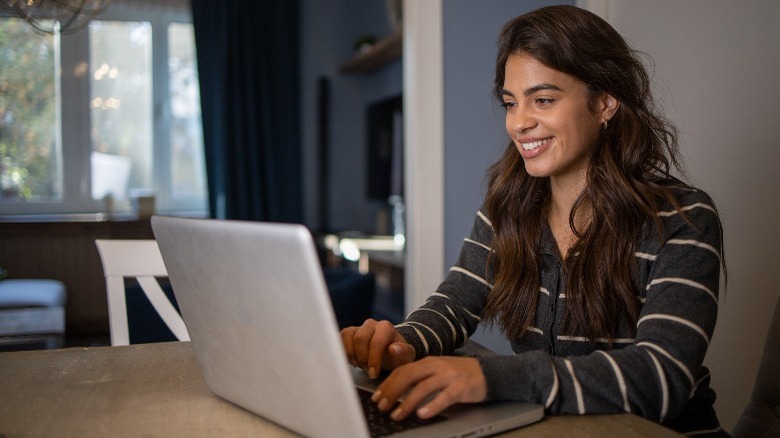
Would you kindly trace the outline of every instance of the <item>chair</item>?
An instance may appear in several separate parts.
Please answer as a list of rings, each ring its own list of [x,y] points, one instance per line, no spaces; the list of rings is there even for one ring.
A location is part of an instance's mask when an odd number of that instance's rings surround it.
[[[778,298],[769,329],[750,401],[740,417],[732,433],[734,438],[745,438],[780,437],[780,298]]]
[[[167,271],[155,240],[112,240],[96,239],[96,244],[102,260],[107,287],[111,341],[112,345],[129,345],[130,340],[128,324],[125,283],[125,278],[135,278],[151,304],[164,322],[178,340],[183,341],[190,340],[184,321],[176,309],[163,291],[156,277],[167,277]]]

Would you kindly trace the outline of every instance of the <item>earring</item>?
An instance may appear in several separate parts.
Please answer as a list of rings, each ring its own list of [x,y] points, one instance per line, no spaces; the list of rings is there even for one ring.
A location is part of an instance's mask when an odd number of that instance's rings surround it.
[[[608,125],[608,120],[609,119],[605,120],[603,125],[603,129],[606,130]]]

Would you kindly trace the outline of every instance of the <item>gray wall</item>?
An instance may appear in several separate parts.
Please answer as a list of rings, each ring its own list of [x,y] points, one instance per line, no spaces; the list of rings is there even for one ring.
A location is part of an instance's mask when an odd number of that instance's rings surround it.
[[[381,0],[335,0],[331,1],[301,0],[301,100],[305,224],[317,230],[320,225],[318,221],[319,190],[318,185],[317,83],[320,76],[327,76],[331,82],[330,171],[330,227],[336,231],[350,230],[374,232],[376,211],[384,204],[366,199],[366,127],[365,114],[367,105],[383,98],[400,94],[402,89],[401,60],[396,61],[377,71],[366,75],[347,75],[338,72],[339,66],[352,56],[354,42],[363,35],[372,34],[380,38],[393,33],[385,12],[385,2]]]
[[[780,2],[770,1],[693,0],[682,2],[670,0],[604,0],[593,3],[614,26],[639,48],[650,54],[656,63],[657,93],[681,131],[681,145],[692,181],[711,193],[719,208],[725,229],[725,250],[729,275],[727,291],[721,290],[719,318],[705,363],[711,370],[713,386],[718,393],[716,408],[725,428],[730,431],[749,399],[773,308],[780,293],[779,265],[772,255],[780,245],[780,203],[777,192],[780,185],[780,124],[776,121],[780,110],[780,27],[776,25],[780,15]]]

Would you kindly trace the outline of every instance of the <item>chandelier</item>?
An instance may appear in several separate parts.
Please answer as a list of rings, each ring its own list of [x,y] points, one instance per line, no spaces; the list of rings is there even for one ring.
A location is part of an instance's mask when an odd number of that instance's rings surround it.
[[[0,0],[0,9],[4,10],[17,17],[24,19],[33,27],[36,32],[43,34],[72,34],[86,27],[91,19],[105,10],[111,0]]]

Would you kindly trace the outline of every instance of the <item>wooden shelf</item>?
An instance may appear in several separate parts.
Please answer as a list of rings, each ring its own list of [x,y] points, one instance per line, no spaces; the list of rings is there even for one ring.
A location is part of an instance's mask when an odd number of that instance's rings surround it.
[[[359,54],[354,57],[340,66],[339,72],[343,73],[369,73],[399,58],[402,52],[402,36],[399,31],[389,36],[376,42],[370,50]]]

